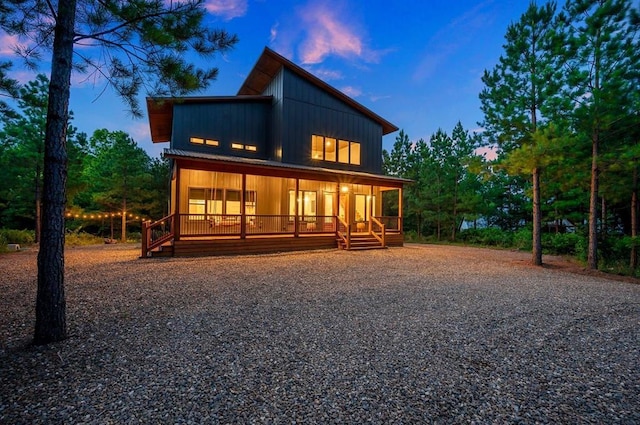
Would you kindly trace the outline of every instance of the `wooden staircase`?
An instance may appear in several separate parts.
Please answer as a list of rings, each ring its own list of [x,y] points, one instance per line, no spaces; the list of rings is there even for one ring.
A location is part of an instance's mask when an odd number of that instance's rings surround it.
[[[150,257],[154,258],[159,257],[172,257],[174,254],[174,249],[173,240],[170,240],[157,247],[156,247],[149,251]]]
[[[387,249],[382,244],[377,238],[370,234],[352,234],[350,241],[350,247],[348,248],[346,243],[344,239],[340,238],[337,239],[338,247],[339,249],[358,250],[383,249]]]

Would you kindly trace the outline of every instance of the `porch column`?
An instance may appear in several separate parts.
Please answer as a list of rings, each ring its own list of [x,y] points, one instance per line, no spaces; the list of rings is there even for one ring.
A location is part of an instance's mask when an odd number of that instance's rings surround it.
[[[369,195],[367,201],[367,210],[369,214],[368,226],[368,230],[370,234],[371,233],[373,228],[372,224],[373,212],[373,207],[372,209],[373,201],[373,185],[370,185],[369,191]]]
[[[240,238],[245,240],[246,236],[246,212],[245,207],[246,185],[246,173],[243,173],[241,183],[241,194],[240,198],[241,203],[240,207],[241,219],[241,224],[240,228],[241,232]]]
[[[180,188],[181,184],[180,179],[181,174],[178,160],[175,161],[176,179],[176,191],[175,195],[174,218],[174,240],[176,241],[180,240],[180,213],[181,197]]]
[[[403,215],[402,208],[402,200],[403,198],[402,193],[403,189],[401,186],[398,191],[399,195],[398,204],[398,229],[400,233],[403,233],[403,229],[402,216]]]
[[[340,206],[339,204],[340,202],[340,184],[339,181],[336,185],[336,189],[334,197],[334,201],[333,212],[334,217],[332,220],[334,223],[334,232],[337,232],[339,229],[339,225],[340,223],[338,219]]]
[[[294,236],[297,237],[299,236],[299,203],[300,205],[299,196],[299,180],[300,179],[296,178],[295,183],[295,207],[294,228]]]

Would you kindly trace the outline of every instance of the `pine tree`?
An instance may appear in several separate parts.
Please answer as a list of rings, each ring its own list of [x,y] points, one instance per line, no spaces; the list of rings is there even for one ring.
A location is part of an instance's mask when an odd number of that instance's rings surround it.
[[[191,52],[207,56],[231,48],[238,40],[225,32],[208,28],[204,21],[205,13],[204,1],[190,0],[171,2],[148,0],[117,1],[61,0],[55,3],[41,0],[5,0],[0,8],[0,27],[11,35],[17,35],[28,41],[16,51],[30,65],[34,65],[46,54],[50,54],[51,66],[44,156],[41,245],[38,257],[38,290],[36,306],[35,344],[43,344],[66,339],[66,303],[64,293],[64,216],[66,196],[67,158],[66,142],[71,73],[73,68],[86,72],[90,71],[102,75],[127,104],[135,116],[142,115],[137,95],[143,86],[148,87],[153,95],[182,95],[205,88],[217,76],[217,69],[197,69],[184,58]]]
[[[485,85],[480,97],[485,118],[482,124],[486,131],[486,136],[491,143],[495,143],[507,154],[519,147],[532,146],[533,138],[546,107],[546,100],[556,87],[553,81],[553,58],[550,52],[553,19],[556,8],[554,1],[539,7],[532,1],[528,9],[516,23],[510,25],[505,36],[504,55],[500,57],[499,64],[490,72],[486,70],[482,80]],[[541,167],[537,161],[532,161],[530,171],[532,179],[533,264],[542,265],[540,181]]]
[[[600,192],[600,175],[602,171],[602,153],[612,147],[606,141],[607,135],[625,115],[631,113],[629,106],[633,104],[631,98],[637,89],[637,77],[640,67],[640,54],[637,41],[640,19],[630,0],[568,0],[558,20],[562,42],[558,44],[557,54],[563,58],[564,91],[559,98],[565,102],[564,109],[573,121],[574,130],[589,137],[591,146],[591,175],[590,182],[588,268],[598,269],[598,208]]]

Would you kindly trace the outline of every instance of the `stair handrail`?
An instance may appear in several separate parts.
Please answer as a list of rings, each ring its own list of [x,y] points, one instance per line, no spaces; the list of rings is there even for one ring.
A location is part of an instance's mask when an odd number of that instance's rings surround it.
[[[174,217],[174,213],[153,222],[149,221],[143,222],[142,231],[142,257],[146,257],[150,256],[152,250],[160,246],[174,237],[174,227],[173,223]],[[168,223],[169,231],[158,238],[152,241],[152,230],[166,224]]]
[[[348,251],[350,249],[351,241],[351,225],[349,224],[339,216],[336,216],[339,222],[345,227],[346,231],[346,235],[339,231],[339,225],[336,229],[336,232],[338,236],[342,239]]]
[[[385,226],[383,223],[373,216],[371,216],[371,221],[376,224],[381,228],[381,233],[380,237],[374,230],[371,231],[372,235],[381,243],[382,247],[386,247],[386,233]]]

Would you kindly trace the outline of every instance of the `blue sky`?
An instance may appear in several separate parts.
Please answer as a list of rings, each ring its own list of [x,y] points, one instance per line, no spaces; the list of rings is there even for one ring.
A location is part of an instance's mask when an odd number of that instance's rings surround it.
[[[459,120],[467,130],[478,130],[477,122],[482,120],[478,95],[482,88],[481,77],[485,69],[492,69],[500,56],[507,26],[518,19],[528,6],[530,0],[437,0],[423,1],[407,0],[383,1],[333,0],[304,2],[280,0],[207,0],[209,25],[237,34],[240,40],[232,51],[209,60],[219,68],[219,78],[202,95],[235,95],[265,46],[273,49],[345,93],[405,131],[412,140],[428,139],[439,127],[450,133]],[[127,113],[125,105],[108,89],[104,90],[104,81],[88,79],[81,75],[73,75],[70,106],[75,115],[74,126],[90,134],[97,128],[127,131],[151,156],[157,156],[167,144],[151,144],[147,119],[135,120]],[[10,45],[16,41],[0,33],[0,59],[11,58]],[[16,58],[13,76],[24,82],[34,78],[34,73],[21,70]],[[383,137],[384,148],[390,151],[398,132]],[[49,65],[44,63],[40,71],[48,74]]]

